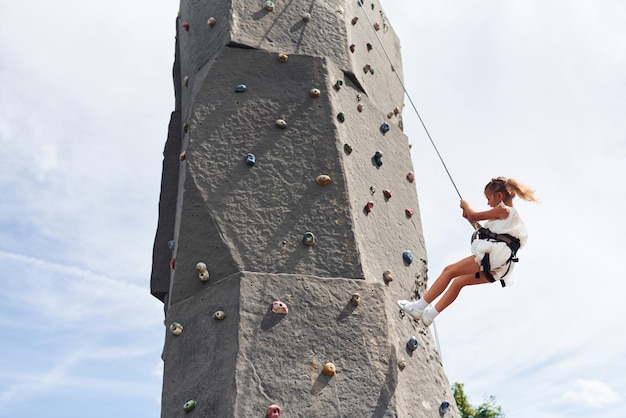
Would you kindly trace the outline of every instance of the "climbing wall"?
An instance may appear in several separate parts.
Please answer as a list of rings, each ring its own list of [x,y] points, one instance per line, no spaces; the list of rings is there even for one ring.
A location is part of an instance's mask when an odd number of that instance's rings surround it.
[[[177,21],[176,56],[173,70],[176,100],[164,153],[162,185],[151,282],[152,292],[166,307],[162,417],[411,417],[458,416],[430,330],[400,315],[396,300],[420,296],[426,288],[426,255],[407,137],[402,132],[403,92],[399,41],[378,2],[308,0],[271,2],[243,0],[182,0]]]

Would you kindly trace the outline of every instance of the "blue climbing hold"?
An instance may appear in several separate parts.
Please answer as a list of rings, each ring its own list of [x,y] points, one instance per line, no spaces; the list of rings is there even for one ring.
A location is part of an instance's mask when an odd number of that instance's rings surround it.
[[[449,410],[450,408],[450,403],[447,401],[443,401],[440,406],[439,409],[439,413],[442,418]]]
[[[417,349],[419,344],[417,339],[415,336],[411,336],[411,337],[409,340],[406,345],[407,349],[411,352],[413,352]]]
[[[413,261],[413,255],[409,252],[411,251],[404,251],[402,255],[403,259],[404,262],[408,265],[410,265]]]
[[[252,166],[255,165],[256,161],[254,154],[250,153],[248,153],[246,157],[246,163],[248,166]]]
[[[387,122],[383,122],[380,127],[380,131],[384,134],[390,131],[390,126]]]
[[[247,86],[243,84],[241,84],[236,86],[234,91],[237,92],[245,92],[247,88]]]
[[[170,250],[174,250],[175,248],[175,242],[174,240],[170,240],[167,245]]]
[[[383,165],[382,157],[383,153],[377,150],[374,155],[373,158],[374,161],[378,168],[379,167]]]

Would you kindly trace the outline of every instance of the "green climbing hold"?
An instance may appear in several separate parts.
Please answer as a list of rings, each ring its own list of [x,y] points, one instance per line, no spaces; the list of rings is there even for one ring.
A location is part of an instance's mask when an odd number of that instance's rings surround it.
[[[196,407],[197,403],[195,400],[189,400],[183,405],[183,409],[185,412],[189,412],[193,410]]]
[[[302,239],[303,244],[308,245],[306,246],[311,246],[315,244],[315,237],[313,233],[308,231],[304,233],[303,240]]]

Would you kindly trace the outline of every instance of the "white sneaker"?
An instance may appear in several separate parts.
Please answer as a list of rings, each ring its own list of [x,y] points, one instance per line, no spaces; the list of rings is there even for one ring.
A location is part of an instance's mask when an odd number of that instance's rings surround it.
[[[407,300],[398,300],[397,303],[401,310],[405,311],[404,312],[415,320],[419,320],[421,319],[424,312],[424,310],[419,310],[411,307],[414,303]]]
[[[429,312],[427,311],[423,313],[421,317],[421,320],[426,327],[428,327],[433,323],[434,319],[428,315]]]

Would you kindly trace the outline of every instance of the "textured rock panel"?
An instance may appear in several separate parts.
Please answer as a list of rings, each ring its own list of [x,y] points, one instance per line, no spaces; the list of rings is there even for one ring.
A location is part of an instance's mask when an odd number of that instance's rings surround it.
[[[324,279],[312,276],[239,273],[207,286],[192,298],[173,305],[168,313],[168,324],[174,321],[181,323],[185,329],[180,336],[166,336],[163,417],[185,416],[181,406],[189,399],[197,400],[198,405],[194,413],[204,417],[261,416],[268,404],[280,404],[284,411],[281,417],[430,417],[437,416],[439,403],[450,396],[439,358],[435,353],[432,340],[426,331],[407,320],[401,321],[385,285],[345,279]],[[290,308],[287,315],[273,313],[269,307],[275,299],[283,302]],[[415,335],[421,345],[413,354],[405,350],[409,335]],[[327,361],[335,364],[338,372],[334,377],[325,376],[321,370]],[[353,293],[361,294],[361,304],[355,308],[350,301]],[[213,312],[223,310],[227,316],[223,321],[213,320]],[[406,359],[406,368],[402,371],[398,366],[399,359]],[[402,324],[400,332],[396,330],[396,323]]]

